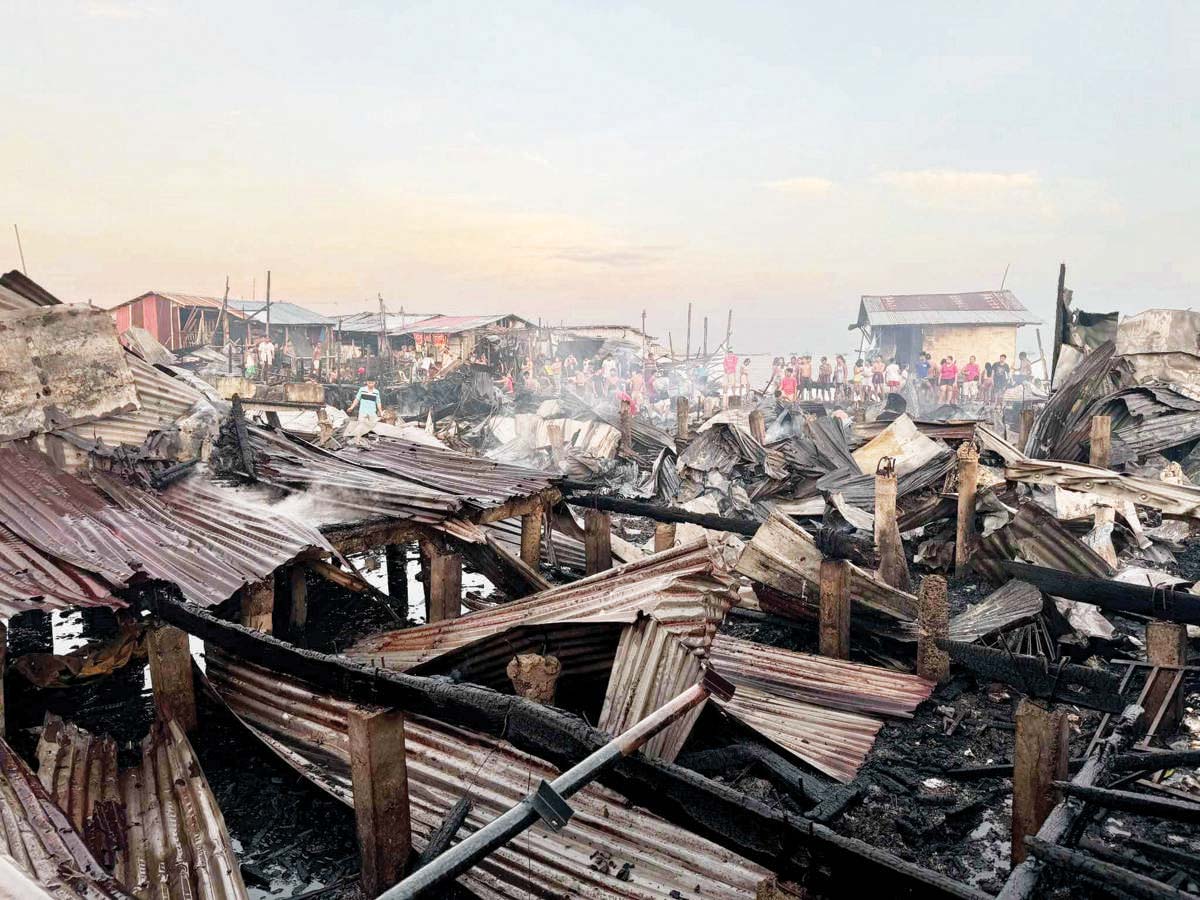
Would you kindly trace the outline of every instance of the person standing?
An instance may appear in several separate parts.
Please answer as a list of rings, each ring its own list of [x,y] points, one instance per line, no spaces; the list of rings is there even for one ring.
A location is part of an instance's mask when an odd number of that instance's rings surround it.
[[[789,366],[785,370],[780,382],[780,389],[782,397],[786,402],[791,403],[797,399],[798,382],[793,369]]]
[[[1002,403],[1008,386],[1010,373],[1010,367],[1007,361],[1006,354],[1001,354],[998,361],[993,366],[993,378],[995,399]]]
[[[847,398],[846,394],[849,377],[847,369],[847,364],[844,356],[839,354],[835,358],[832,373],[832,380],[834,388],[834,400],[844,402]]]
[[[976,361],[976,357],[971,354],[967,363],[963,366],[961,374],[962,382],[962,399],[974,401],[979,398],[980,368]]]
[[[347,410],[347,414],[353,414],[357,408],[359,422],[367,422],[373,424],[382,413],[383,409],[381,396],[374,379],[368,378],[365,385],[359,388],[354,400]]]
[[[723,387],[724,391],[724,405],[728,406],[729,400],[733,395],[736,390],[737,380],[738,356],[729,348],[726,353],[723,360],[724,383]]]
[[[940,390],[939,403],[944,404],[954,404],[954,399],[958,368],[952,356],[947,356],[942,361],[940,367]]]
[[[899,390],[902,380],[900,367],[897,363],[896,359],[892,357],[885,368],[884,373],[884,379],[888,392],[895,392]]]

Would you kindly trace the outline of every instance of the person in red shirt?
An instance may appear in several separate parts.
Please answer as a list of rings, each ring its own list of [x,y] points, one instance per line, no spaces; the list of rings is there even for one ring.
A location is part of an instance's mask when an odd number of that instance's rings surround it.
[[[940,391],[939,402],[943,404],[950,404],[955,402],[956,384],[958,368],[952,356],[947,356],[942,361],[940,367]]]
[[[723,361],[724,375],[724,402],[727,407],[729,399],[736,390],[737,384],[737,380],[738,356],[729,349],[725,355]]]
[[[962,368],[961,374],[962,380],[962,400],[975,400],[979,398],[980,368],[976,361],[976,357],[971,354],[967,363]]]
[[[798,384],[793,368],[787,367],[780,382],[780,390],[784,400],[790,403],[795,401],[797,394]]]

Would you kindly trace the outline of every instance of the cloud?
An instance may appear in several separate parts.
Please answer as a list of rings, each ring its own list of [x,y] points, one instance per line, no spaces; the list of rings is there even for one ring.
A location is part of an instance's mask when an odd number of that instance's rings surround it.
[[[559,248],[550,258],[575,263],[621,268],[641,267],[655,264],[663,260],[667,247],[639,247],[604,249],[581,246]]]
[[[879,174],[875,181],[893,187],[933,194],[948,195],[973,195],[1036,190],[1040,184],[1038,174],[1031,172],[1005,172],[969,171],[946,169],[929,169],[925,170],[890,171]]]
[[[767,182],[763,186],[775,192],[797,195],[817,195],[827,193],[835,186],[833,181],[824,178],[809,176],[802,176]]]
[[[148,15],[160,13],[161,9],[156,4],[135,0],[89,0],[84,7],[85,13],[88,17],[95,18],[118,20],[134,20],[143,18]]]

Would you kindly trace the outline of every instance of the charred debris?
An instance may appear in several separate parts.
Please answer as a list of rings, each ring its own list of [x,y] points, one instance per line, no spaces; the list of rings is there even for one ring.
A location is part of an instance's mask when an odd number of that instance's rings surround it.
[[[0,608],[4,625],[0,757],[0,887],[13,896],[69,898],[408,897],[847,897],[888,884],[891,895],[919,897],[1184,897],[1200,894],[1200,723],[1188,632],[1200,624],[1194,537],[1200,512],[1200,373],[1195,314],[1154,310],[1124,320],[1072,310],[1062,286],[1050,384],[984,404],[938,407],[919,389],[866,405],[825,398],[786,404],[765,392],[697,388],[691,373],[707,364],[633,342],[519,328],[513,317],[434,323],[427,340],[478,330],[483,345],[416,381],[390,356],[357,355],[380,385],[382,417],[347,417],[358,385],[306,377],[303,363],[247,378],[229,319],[210,314],[201,343],[169,349],[99,310],[63,304],[19,275],[0,278],[3,408],[0,423]],[[556,376],[505,384],[504,365],[537,347],[654,360],[656,393],[635,414],[629,402],[589,400]]]

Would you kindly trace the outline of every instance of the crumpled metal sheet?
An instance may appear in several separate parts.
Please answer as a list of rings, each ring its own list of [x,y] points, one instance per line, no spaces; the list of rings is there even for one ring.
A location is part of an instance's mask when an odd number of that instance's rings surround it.
[[[978,551],[972,558],[973,566],[995,583],[1004,584],[1009,578],[1002,565],[1004,561],[1017,559],[1081,575],[1097,578],[1110,578],[1115,571],[1100,555],[1071,533],[1051,514],[1030,499],[1019,503],[1017,513],[1009,524],[980,539]]]
[[[558,622],[588,622],[631,623],[643,614],[651,616],[692,649],[704,650],[728,610],[738,602],[729,544],[725,540],[709,537],[527,598],[459,618],[368,636],[345,651],[347,657],[406,670],[463,646],[517,627]]]
[[[719,900],[752,897],[771,876],[767,869],[633,805],[619,795],[593,782],[571,797],[574,814],[565,830],[556,833],[540,822],[459,877],[460,883],[481,900],[539,900],[546,897],[618,897],[655,900],[702,895]],[[417,716],[405,720],[405,743],[413,843],[420,850],[456,800],[466,795],[474,804],[461,833],[468,835],[521,801],[543,779],[549,782],[559,774],[553,767],[500,741]],[[208,653],[207,676],[218,693],[250,729],[297,771],[346,804],[352,804],[347,717],[358,706],[211,649]]]
[[[99,737],[53,716],[48,718],[37,747],[39,781],[68,815],[90,849],[129,891],[140,898],[175,900],[247,900],[248,896],[223,817],[188,739],[174,721],[157,722],[142,743],[141,766],[118,772],[116,744],[109,737]]]
[[[1200,350],[1197,346],[1195,336],[1200,330],[1200,312],[1182,309],[1150,309],[1123,319],[1117,328],[1116,349],[1132,366],[1136,383],[1154,380],[1200,384]]]
[[[125,352],[117,340],[114,320],[108,312],[84,306],[53,305],[19,312],[0,313],[0,440],[14,440],[95,420],[111,414],[137,409],[139,401]]]
[[[933,460],[946,450],[945,446],[925,436],[905,413],[893,420],[883,431],[851,454],[863,475],[875,475],[880,461],[887,456],[895,461],[895,474],[899,477],[919,469]]]
[[[1023,450],[1028,456],[1039,459],[1080,459],[1083,444],[1090,432],[1090,416],[1094,404],[1112,391],[1116,384],[1112,376],[1115,360],[1115,345],[1111,342],[1107,342],[1089,353],[1078,363],[1060,387],[1038,412]]]
[[[78,567],[46,555],[0,524],[0,621],[6,621],[13,616],[32,609],[47,611],[65,610],[75,607],[96,607],[122,608],[127,605],[125,601],[114,596],[106,583]]]
[[[1090,465],[1031,459],[1012,463],[1005,467],[1005,477],[1009,480],[1035,485],[1062,487],[1069,490],[1096,494],[1118,504],[1125,501],[1158,509],[1165,515],[1187,518],[1200,517],[1200,487],[1173,483],[1116,472]]]
[[[1175,386],[1153,384],[1120,391],[1099,402],[1094,414],[1111,416],[1112,424],[1111,465],[1118,466],[1139,459],[1152,453],[1191,443],[1200,438],[1200,401],[1191,396],[1196,391],[1183,385]],[[1082,454],[1077,459],[1085,460],[1086,456]]]
[[[25,763],[4,740],[0,738],[0,858],[10,859],[13,866],[34,881],[48,895],[60,900],[134,900],[103,867],[92,853],[66,813],[59,807]],[[30,896],[17,892],[21,886],[4,880],[0,884],[0,890],[12,888],[14,897]]]
[[[1015,579],[1006,583],[983,599],[952,618],[949,623],[948,638],[954,641],[971,642],[986,638],[1013,627],[1030,622],[1042,612],[1044,601],[1041,591],[1027,582]]]
[[[809,533],[777,511],[773,512],[745,548],[736,566],[737,572],[782,594],[797,602],[786,609],[774,610],[782,614],[816,613],[819,605],[819,570],[823,556]],[[916,619],[917,599],[912,595],[889,586],[861,568],[850,564],[850,589],[852,600],[858,612],[878,613],[893,621],[911,621]]]
[[[910,718],[918,705],[929,697],[936,684],[910,674],[771,647],[721,634],[713,642],[710,658],[713,668],[734,683],[737,691],[729,701],[716,701],[724,710],[827,775],[844,782],[852,779],[870,751],[884,716]]]

